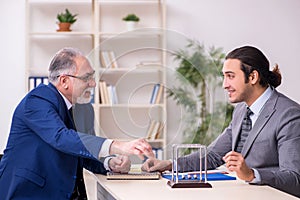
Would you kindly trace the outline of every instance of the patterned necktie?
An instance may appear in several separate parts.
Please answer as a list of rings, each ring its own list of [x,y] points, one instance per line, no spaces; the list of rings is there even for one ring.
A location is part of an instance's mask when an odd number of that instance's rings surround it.
[[[251,108],[247,107],[247,112],[242,122],[241,130],[240,133],[237,145],[236,146],[235,151],[240,153],[242,150],[244,144],[248,136],[248,135],[252,128],[252,122],[250,116],[254,113],[249,109]]]

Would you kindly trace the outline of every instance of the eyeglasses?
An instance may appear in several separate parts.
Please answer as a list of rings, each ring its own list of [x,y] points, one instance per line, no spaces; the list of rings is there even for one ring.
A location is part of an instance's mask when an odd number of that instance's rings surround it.
[[[64,76],[68,76],[70,77],[79,79],[85,82],[88,82],[95,79],[95,70],[94,72],[86,74],[82,76],[78,76],[67,74],[58,75],[57,77],[64,75]]]

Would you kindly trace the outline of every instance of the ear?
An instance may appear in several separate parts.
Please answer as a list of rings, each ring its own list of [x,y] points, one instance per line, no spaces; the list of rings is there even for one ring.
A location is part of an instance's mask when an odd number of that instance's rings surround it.
[[[67,76],[60,76],[59,79],[59,83],[63,89],[68,89],[69,85],[69,80]]]
[[[253,70],[250,75],[249,77],[250,83],[254,84],[258,83],[259,79],[259,74],[257,70]]]

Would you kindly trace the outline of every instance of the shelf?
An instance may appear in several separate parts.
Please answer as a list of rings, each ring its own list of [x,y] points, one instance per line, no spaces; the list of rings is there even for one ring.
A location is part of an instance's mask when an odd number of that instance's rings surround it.
[[[103,38],[108,39],[114,37],[131,38],[135,38],[139,37],[144,38],[144,37],[157,38],[163,36],[163,30],[162,30],[158,27],[153,27],[151,28],[138,28],[131,31],[124,30],[123,32],[99,32],[99,36],[100,36]]]
[[[131,108],[135,109],[133,108],[140,109],[147,109],[157,107],[163,108],[164,105],[162,104],[112,104],[114,105],[108,104],[99,104],[99,107],[102,108],[107,108],[111,109],[116,108],[126,108],[131,109]]]
[[[95,80],[97,84],[94,91],[93,105],[95,114],[95,135],[122,140],[134,139],[147,136],[147,131],[152,121],[166,122],[166,96],[165,91],[160,95],[159,104],[150,104],[154,86],[158,83],[165,85],[166,81],[165,55],[165,2],[160,0],[42,0],[26,0],[26,80],[31,76],[47,76],[49,63],[57,51],[64,47],[72,47],[80,49],[88,58],[95,71]],[[57,32],[58,27],[56,17],[58,13],[62,12],[67,8],[74,14],[78,14],[77,20],[71,27],[71,32]],[[109,92],[114,91],[117,97],[116,104],[100,104],[100,80],[111,86]],[[131,12],[139,16],[140,20],[136,29],[132,31],[127,31],[126,25],[122,18]],[[166,137],[167,127],[164,126],[160,135],[161,139],[147,140],[153,147],[163,149],[166,145]],[[116,62],[112,66],[110,62]],[[164,157],[167,152],[163,151]]]
[[[35,5],[40,5],[44,6],[47,5],[51,6],[52,4],[52,6],[56,4],[65,6],[68,5],[75,5],[79,6],[84,5],[90,5],[92,2],[92,0],[50,0],[52,1],[46,0],[27,0],[28,3]]]
[[[116,74],[122,75],[128,73],[155,73],[160,72],[164,69],[162,67],[150,66],[145,66],[143,67],[135,67],[129,68],[131,67],[125,68],[127,67],[121,68],[101,68],[100,70],[100,74],[111,75],[109,74],[118,75]]]
[[[95,34],[92,32],[78,32],[74,31],[66,32],[57,32],[51,31],[53,32],[49,31],[51,32],[30,32],[29,35],[32,36],[92,36]]]
[[[133,1],[123,0],[125,1],[119,0],[113,0],[109,1],[105,0],[103,1],[99,1],[99,4],[102,5],[113,5],[117,6],[128,5],[156,5],[161,1],[155,0],[137,0],[135,1],[131,0]]]

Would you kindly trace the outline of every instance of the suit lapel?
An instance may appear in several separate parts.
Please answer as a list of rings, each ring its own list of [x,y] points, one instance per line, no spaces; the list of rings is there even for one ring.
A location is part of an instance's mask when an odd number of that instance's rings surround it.
[[[66,125],[69,129],[73,129],[76,130],[75,125],[73,120],[73,116],[71,115],[69,110],[68,109],[64,100],[60,93],[59,93],[57,89],[53,84],[49,83],[48,86],[57,96],[58,104],[59,107],[58,108],[59,113]]]
[[[261,132],[264,127],[271,117],[275,111],[276,111],[275,106],[277,99],[278,95],[277,92],[274,91],[273,95],[270,98],[266,103],[256,121],[252,129],[249,133],[248,137],[245,142],[244,146],[241,153],[242,153],[243,156],[246,157],[252,145],[257,137]]]

